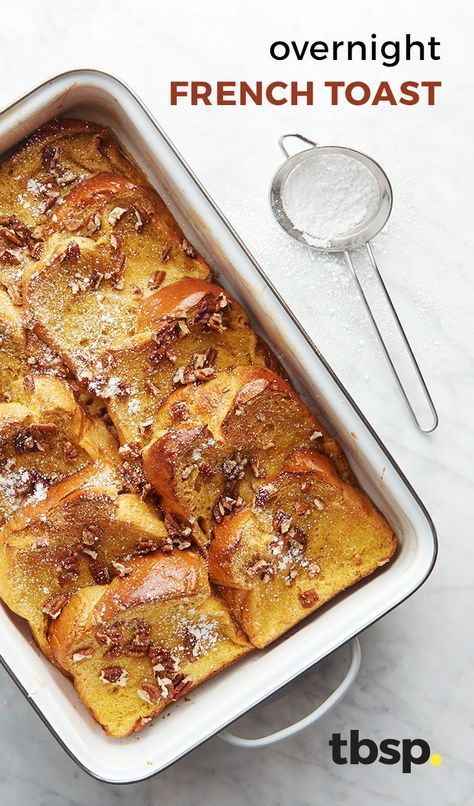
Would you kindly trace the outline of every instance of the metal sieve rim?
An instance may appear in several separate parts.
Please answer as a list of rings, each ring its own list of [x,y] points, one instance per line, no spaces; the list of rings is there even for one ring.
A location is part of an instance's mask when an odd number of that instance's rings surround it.
[[[393,202],[393,194],[391,185],[387,175],[379,164],[365,153],[343,146],[325,146],[315,145],[288,157],[276,172],[272,180],[270,191],[270,204],[276,220],[289,235],[312,249],[323,252],[344,252],[364,245],[380,232],[390,216]],[[310,233],[305,233],[295,227],[285,212],[282,201],[282,194],[284,185],[294,168],[305,161],[314,158],[315,152],[322,153],[343,155],[360,162],[371,171],[377,182],[380,194],[379,208],[372,218],[350,234],[335,238],[327,245],[318,245],[308,242],[305,235],[310,238],[315,236]]]

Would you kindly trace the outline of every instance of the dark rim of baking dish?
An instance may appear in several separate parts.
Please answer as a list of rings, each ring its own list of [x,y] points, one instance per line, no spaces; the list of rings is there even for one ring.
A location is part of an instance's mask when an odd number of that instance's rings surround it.
[[[214,200],[203,186],[186,161],[137,94],[124,81],[109,73],[91,68],[80,68],[60,73],[42,82],[31,90],[0,110],[0,118],[18,104],[23,102],[44,87],[62,78],[96,76],[103,77],[120,86],[137,102],[160,135],[166,142],[215,212],[258,273],[264,281],[327,371],[393,467],[424,515],[433,536],[433,552],[430,564],[423,578],[409,593],[372,620],[362,629],[345,638],[326,655],[299,671],[283,685],[287,685],[334,652],[371,626],[412,596],[426,581],[434,568],[438,553],[438,539],[434,524],[425,506],[403,472],[356,403],[292,311]],[[100,782],[118,786],[132,785],[151,778],[169,768],[200,746],[261,704],[284,686],[277,686],[249,708],[245,708],[241,713],[199,741],[180,756],[157,771],[130,781],[119,781],[102,777],[91,770],[81,762],[64,742],[49,722],[39,707],[29,696],[28,692],[0,654],[0,662],[47,728],[70,758],[87,774]]]

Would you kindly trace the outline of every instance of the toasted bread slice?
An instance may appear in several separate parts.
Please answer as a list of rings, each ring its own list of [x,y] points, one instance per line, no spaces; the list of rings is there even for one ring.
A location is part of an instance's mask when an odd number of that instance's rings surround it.
[[[133,182],[143,182],[143,177],[121,150],[115,138],[107,127],[77,119],[58,119],[50,122],[37,130],[17,147],[0,165],[0,216],[15,215],[30,227],[48,222],[59,209],[65,195],[78,183],[91,176],[104,172],[111,172],[125,176]]]
[[[0,164],[0,281],[10,286],[19,281],[24,270],[29,269],[41,257],[47,232],[54,223],[65,197],[77,183],[100,172],[113,171],[133,181],[143,182],[142,176],[123,153],[109,129],[89,122],[77,120],[55,120],[40,128]]]
[[[21,308],[14,304],[7,293],[0,288],[0,400],[10,401],[12,397],[12,389],[19,380],[36,373],[65,377],[67,372],[59,358],[53,351],[25,326],[25,321]]]
[[[252,504],[226,517],[215,527],[208,554],[210,578],[218,585],[237,620],[255,646],[264,647],[302,619],[339,593],[387,563],[396,550],[397,540],[389,525],[363,492],[343,482],[337,474],[331,461],[321,454],[297,450],[286,462],[281,472],[270,482],[258,488]]]
[[[212,524],[253,497],[253,491],[263,478],[272,476],[280,470],[290,452],[298,448],[324,452],[333,459],[342,478],[353,479],[346,461],[338,445],[316,417],[299,399],[285,380],[265,367],[244,366],[235,368],[231,373],[220,372],[215,379],[196,389],[189,386],[172,393],[156,415],[149,444],[145,447],[143,457],[145,475],[160,495],[165,510],[196,524],[196,538],[205,542],[209,537]]]
[[[121,464],[117,443],[102,420],[88,415],[76,401],[68,384],[64,381],[51,376],[28,376],[28,386],[21,382],[12,387],[12,396],[16,402],[0,403],[0,521],[5,522],[21,504],[31,498],[41,500],[51,485],[91,462],[100,460],[117,467]]]
[[[115,174],[102,173],[82,181],[67,194],[51,225],[51,231],[103,240],[111,241],[115,251],[123,252],[127,258],[130,277],[136,276],[135,293],[139,296],[186,276],[209,278],[211,271],[203,259],[186,239],[160,197],[149,185],[145,185],[142,177],[135,183]],[[141,281],[144,265],[148,269],[149,286],[144,286]]]
[[[115,574],[127,573],[127,560],[135,551],[146,553],[155,550],[168,540],[168,533],[156,510],[133,494],[119,494],[121,481],[114,469],[99,463],[87,466],[54,485],[42,496],[20,508],[1,532],[0,593],[7,605],[16,613],[27,619],[36,640],[45,653],[49,654],[46,633],[50,619],[56,617],[72,592],[90,584],[106,582]]]
[[[121,738],[139,730],[168,705],[251,650],[247,639],[234,623],[224,603],[209,587],[205,563],[195,552],[188,551],[166,555],[159,552],[129,562],[130,574],[127,578],[116,578],[109,585],[88,587],[74,595],[50,627],[49,638],[53,658],[71,676],[81,699],[109,735]]]
[[[129,181],[107,176],[91,179],[87,184],[96,188],[100,179],[109,191],[109,198],[94,193],[91,187],[84,189],[79,185],[71,194],[76,198],[82,191],[87,200],[101,198],[103,206],[93,216],[92,220],[97,222],[99,237],[94,233],[87,235],[88,226],[78,227],[75,237],[56,235],[51,241],[43,259],[30,271],[25,273],[22,282],[24,300],[29,309],[37,334],[59,354],[77,376],[86,377],[98,355],[113,342],[135,333],[137,314],[142,301],[161,284],[171,283],[185,276],[209,278],[210,269],[182,236],[175,233],[162,217],[162,202],[153,191],[133,185]],[[66,199],[64,222],[83,211]]]
[[[158,290],[145,301],[138,314],[137,329],[144,332],[113,345],[102,354],[96,365],[90,388],[107,400],[107,407],[122,443],[141,443],[143,431],[149,426],[165,397],[176,388],[191,384],[199,384],[215,377],[218,371],[241,365],[265,363],[265,356],[241,306],[220,287],[202,280],[187,278]]]

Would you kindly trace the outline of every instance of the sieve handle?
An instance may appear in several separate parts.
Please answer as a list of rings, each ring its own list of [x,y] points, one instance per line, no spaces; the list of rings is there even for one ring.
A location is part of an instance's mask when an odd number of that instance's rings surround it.
[[[291,133],[283,135],[278,139],[278,143],[280,147],[286,158],[288,158],[291,156],[286,147],[285,146],[285,140],[288,138],[296,138],[312,146],[313,147],[317,147],[318,143],[298,133]]]
[[[380,272],[374,254],[371,243],[367,242],[365,246],[374,275],[387,305],[398,333],[408,355],[412,370],[421,390],[423,399],[427,409],[428,418],[426,424],[422,424],[412,404],[410,397],[397,369],[396,360],[389,349],[371,307],[351,257],[348,251],[344,252],[345,259],[355,281],[388,362],[398,386],[416,426],[424,433],[430,433],[435,430],[439,422],[438,414],[435,407],[419,366]]]

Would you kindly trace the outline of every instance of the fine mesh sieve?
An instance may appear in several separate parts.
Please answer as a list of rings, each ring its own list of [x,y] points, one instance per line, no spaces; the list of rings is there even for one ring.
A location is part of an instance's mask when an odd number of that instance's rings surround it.
[[[426,433],[432,432],[438,426],[438,415],[420,369],[400,320],[379,270],[370,240],[378,234],[389,218],[392,207],[392,190],[388,177],[378,163],[368,156],[353,149],[337,146],[322,146],[300,134],[286,134],[278,140],[286,159],[274,176],[271,187],[270,200],[273,212],[278,222],[287,233],[310,248],[325,252],[342,253],[358,289],[400,391],[415,423],[420,430]],[[374,208],[368,211],[365,217],[348,231],[326,238],[319,238],[319,233],[296,228],[296,223],[289,218],[283,202],[285,190],[295,171],[317,170],[321,157],[327,158],[329,154],[348,158],[369,170],[378,187],[378,200]],[[374,287],[364,280],[353,259],[350,251],[364,246],[368,257],[376,290],[384,305],[389,316],[388,325],[383,320],[383,314],[379,311],[375,312],[371,299],[374,293]],[[290,156],[284,144],[287,138],[297,138],[309,147]],[[378,306],[381,300],[374,299]]]

